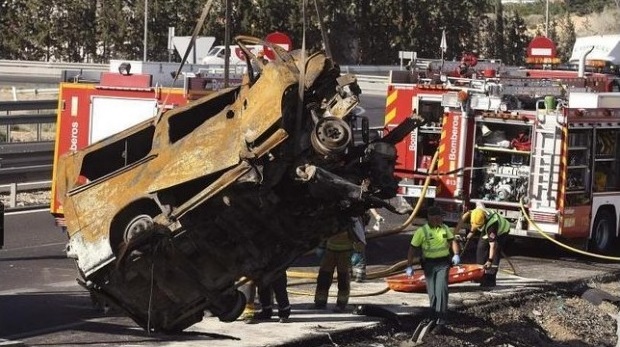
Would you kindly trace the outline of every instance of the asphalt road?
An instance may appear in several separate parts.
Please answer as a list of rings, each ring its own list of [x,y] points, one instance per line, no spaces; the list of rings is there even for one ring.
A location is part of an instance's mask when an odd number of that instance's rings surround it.
[[[29,213],[9,214],[5,215],[5,244],[0,254],[0,337],[18,334],[64,324],[75,319],[75,315],[71,312],[81,301],[88,309],[87,298],[75,282],[76,272],[72,261],[66,258],[64,251],[67,238],[55,225],[49,210]],[[63,307],[72,307],[64,311]],[[81,298],[76,301],[76,296]]]
[[[65,258],[64,251],[66,237],[53,223],[53,219],[46,210],[45,211],[5,215],[5,226],[6,240],[4,249],[0,250],[0,338],[16,339],[60,346],[67,344],[73,339],[113,345],[130,342],[134,345],[164,345],[172,337],[150,336],[140,329],[129,319],[121,315],[104,315],[93,307],[87,292],[75,283],[76,271],[72,260]],[[537,240],[522,240],[514,243],[508,253],[519,276],[559,282],[583,278],[604,272],[613,273],[619,271],[620,265],[615,262],[603,262],[565,252],[548,243]],[[388,237],[372,239],[368,247],[368,256],[370,267],[379,267],[393,264],[405,258],[410,234],[399,234]],[[402,216],[391,215],[386,211],[382,211],[387,219],[386,228],[397,225],[403,220]],[[298,269],[316,266],[312,259],[300,259],[294,266]],[[474,257],[475,247],[469,247],[465,259]]]

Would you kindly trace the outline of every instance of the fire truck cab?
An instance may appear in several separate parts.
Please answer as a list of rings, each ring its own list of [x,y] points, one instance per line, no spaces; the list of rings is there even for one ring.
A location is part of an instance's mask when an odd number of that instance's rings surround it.
[[[470,177],[470,173],[458,174],[457,168],[463,167],[470,154],[465,149],[468,129],[472,129],[471,120],[446,111],[443,102],[446,94],[452,91],[457,92],[463,88],[464,79],[447,77],[442,81],[433,78],[411,79],[412,74],[408,71],[390,71],[386,103],[385,129],[388,133],[406,118],[415,115],[425,118],[425,124],[411,131],[411,135],[397,145],[398,158],[396,165],[396,174],[401,178],[399,195],[410,202],[420,199],[433,157],[438,151],[436,170],[444,174],[441,179],[433,178],[427,187],[425,197],[428,203],[435,201],[445,201],[452,202],[463,197],[463,180]],[[456,222],[462,209],[450,204],[444,207],[444,220]]]

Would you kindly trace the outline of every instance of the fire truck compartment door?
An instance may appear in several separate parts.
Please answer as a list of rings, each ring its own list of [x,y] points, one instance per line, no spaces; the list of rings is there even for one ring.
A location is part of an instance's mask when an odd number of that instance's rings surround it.
[[[91,123],[89,143],[94,143],[119,132],[124,130],[156,115],[157,107],[157,101],[153,99],[119,98],[113,97],[93,96],[91,102]]]

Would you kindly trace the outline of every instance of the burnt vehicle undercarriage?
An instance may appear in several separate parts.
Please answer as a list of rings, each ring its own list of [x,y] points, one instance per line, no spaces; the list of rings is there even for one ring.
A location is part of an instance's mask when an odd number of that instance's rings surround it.
[[[314,248],[325,238],[347,228],[353,216],[359,216],[370,207],[383,207],[397,212],[385,200],[396,195],[397,181],[393,174],[396,157],[395,145],[423,121],[412,117],[381,139],[354,144],[350,119],[361,92],[353,75],[341,75],[339,68],[321,52],[306,57],[302,51],[289,52],[273,47],[279,58],[265,65],[259,64],[260,73],[257,78],[248,62],[248,75],[241,86],[218,93],[231,100],[205,122],[225,121],[239,117],[261,117],[273,111],[279,114],[278,120],[261,131],[251,126],[240,130],[245,142],[236,164],[215,172],[205,172],[202,176],[146,192],[136,192],[136,196],[143,196],[128,207],[123,206],[106,221],[110,256],[92,266],[83,265],[93,251],[81,229],[85,219],[78,208],[67,212],[70,240],[70,255],[76,258],[86,286],[96,295],[117,306],[148,331],[178,332],[201,320],[206,309],[223,321],[234,321],[245,307],[245,298],[237,289],[241,277],[259,282],[269,282],[288,267],[297,257]],[[208,95],[183,108],[167,111],[177,119],[191,117],[223,99]],[[240,113],[233,106],[264,102],[261,98],[276,98],[281,109]],[[72,197],[88,193],[89,186],[67,184],[63,206],[80,205]],[[236,37],[249,62],[257,59],[244,45],[264,42],[251,37]],[[277,88],[261,83],[263,79],[279,79],[291,79],[280,96]],[[212,126],[210,136],[223,136],[230,129]],[[217,161],[226,154],[215,152],[205,154],[209,160]],[[72,176],[84,175],[95,168],[81,167]],[[151,156],[156,156],[158,140],[154,138]],[[131,180],[153,179],[144,174]],[[189,154],[176,151],[175,156],[182,157]],[[79,161],[66,157],[67,163]],[[75,179],[68,174],[67,183]]]

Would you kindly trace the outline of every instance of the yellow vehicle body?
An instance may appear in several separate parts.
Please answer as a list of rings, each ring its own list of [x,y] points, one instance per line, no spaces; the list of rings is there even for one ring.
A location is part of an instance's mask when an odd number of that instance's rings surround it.
[[[359,100],[360,91],[353,76],[341,75],[337,66],[321,52],[306,57],[299,51],[290,53],[274,47],[279,58],[266,64],[258,63],[258,75],[248,63],[248,73],[241,85],[219,91],[180,107],[168,111],[78,151],[62,156],[57,162],[57,197],[63,205],[69,239],[68,254],[75,259],[85,284],[93,294],[122,309],[139,324],[150,331],[177,332],[201,320],[205,309],[225,322],[235,320],[243,310],[245,298],[235,287],[241,277],[267,282],[283,271],[300,255],[315,247],[323,239],[336,232],[367,208],[381,205],[381,200],[395,195],[397,183],[393,175],[395,159],[394,140],[354,145],[347,120]],[[239,46],[263,43],[254,37],[236,37]],[[245,50],[248,62],[257,60],[249,50]]]

